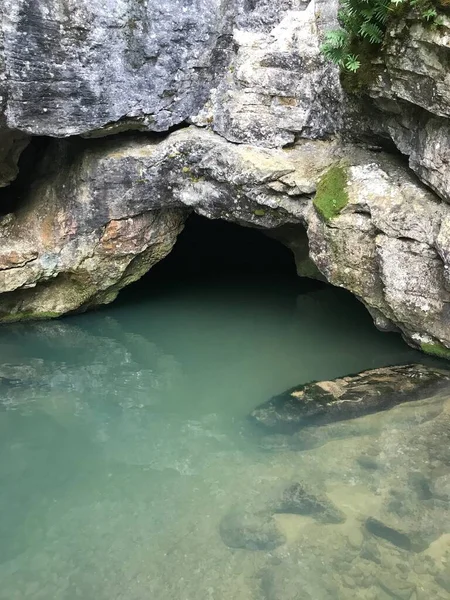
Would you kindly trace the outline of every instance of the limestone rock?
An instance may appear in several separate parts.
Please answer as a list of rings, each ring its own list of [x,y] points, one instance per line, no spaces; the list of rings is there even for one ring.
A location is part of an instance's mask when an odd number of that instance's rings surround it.
[[[47,318],[113,300],[121,288],[137,279],[170,251],[184,222],[186,212],[174,209],[150,211],[130,210],[125,200],[115,206],[105,198],[104,204],[98,203],[94,185],[89,196],[83,177],[88,173],[78,170],[78,165],[69,168],[70,159],[68,155],[56,152],[43,167],[43,179],[36,182],[30,193],[29,201],[20,214],[8,215],[0,221],[0,235],[3,251],[0,260],[0,286],[4,292],[0,310],[6,322],[23,318]]]
[[[389,323],[398,326],[405,335],[419,344],[433,341],[426,336],[435,336],[446,345],[447,315],[446,305],[450,298],[447,282],[446,254],[438,247],[438,239],[443,238],[442,248],[448,248],[446,221],[447,206],[424,189],[418,190],[414,181],[398,166],[377,161],[370,164],[350,167],[347,172],[348,204],[336,218],[326,221],[312,211],[308,216],[308,233],[311,258],[328,280],[351,291],[365,302],[378,321],[381,312],[383,329],[389,329]]]
[[[378,76],[370,87],[370,93],[384,117],[386,134],[391,137],[401,152],[409,156],[411,167],[423,181],[439,194],[446,201],[450,202],[450,183],[448,169],[450,138],[450,42],[450,17],[442,14],[440,27],[434,28],[430,27],[423,23],[407,19],[393,25],[388,33],[383,53],[384,59],[382,67],[378,69]]]
[[[63,136],[78,134],[101,135],[132,129],[163,131],[191,118],[200,122],[207,117],[198,116],[208,98],[215,104],[214,115],[215,127],[230,138],[254,139],[265,145],[263,134],[270,132],[269,146],[293,140],[293,132],[323,136],[339,127],[340,88],[336,69],[324,61],[319,50],[321,35],[336,20],[337,0],[285,0],[250,3],[243,0],[201,0],[197,3],[169,1],[144,2],[136,0],[118,3],[82,0],[75,5],[57,0],[38,2],[5,0],[0,8],[0,87],[2,69],[7,74],[3,79],[7,127],[36,135]]]
[[[243,224],[271,228],[290,223],[300,223],[303,205],[299,199],[314,187],[314,179],[329,157],[326,143],[318,157],[316,170],[309,170],[304,162],[316,150],[307,144],[293,155],[294,165],[287,161],[282,152],[273,154],[244,146],[229,151],[229,144],[218,136],[202,130],[188,129],[177,133],[162,142],[142,138],[119,140],[113,144],[102,141],[85,143],[86,149],[79,152],[79,142],[57,142],[43,165],[41,174],[30,191],[21,212],[6,216],[0,223],[2,246],[0,253],[0,314],[5,321],[29,318],[45,318],[112,301],[122,287],[137,279],[170,251],[188,213],[193,209],[211,218],[223,218]],[[285,178],[283,185],[300,198],[283,197],[268,186]],[[296,162],[304,167],[293,176]]]
[[[394,24],[388,33],[385,51],[385,70],[373,86],[374,94],[378,91],[380,95],[402,100],[421,107],[437,116],[450,117],[450,74],[449,70],[450,24],[450,18],[442,14],[440,26],[435,28],[427,26],[424,22],[413,21],[409,18]]]
[[[337,1],[312,0],[304,10],[292,10],[286,13],[271,31],[265,32],[256,32],[246,29],[237,29],[234,33],[234,41],[238,49],[227,75],[213,92],[209,103],[199,116],[193,119],[197,123],[212,123],[215,130],[230,141],[251,143],[272,147],[282,146],[293,143],[297,137],[325,138],[339,131],[342,126],[342,95],[337,68],[324,59],[320,49],[322,29],[326,26],[331,26],[337,10]]]
[[[363,372],[355,376],[340,378],[334,380],[309,383],[292,388],[279,395],[275,396],[266,403],[255,409],[250,415],[251,421],[268,430],[276,432],[293,432],[308,426],[355,418],[375,412],[386,410],[399,403],[412,401],[433,394],[449,381],[450,373],[419,365],[381,368]]]
[[[124,2],[83,0],[75,3],[46,0],[38,2],[4,0],[0,8],[0,29],[3,35],[3,58],[6,70],[6,114],[8,127],[37,135],[64,136],[92,131],[120,121],[119,126],[161,131],[183,121],[199,109],[216,77],[224,67],[230,47],[233,16],[223,0],[201,0],[197,3],[166,1],[148,3],[135,0]]]

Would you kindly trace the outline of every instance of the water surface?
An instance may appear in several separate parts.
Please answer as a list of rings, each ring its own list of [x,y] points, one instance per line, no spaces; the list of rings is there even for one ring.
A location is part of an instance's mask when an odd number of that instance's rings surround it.
[[[291,278],[246,276],[188,282],[158,283],[150,293],[95,313],[44,323],[4,327],[1,332],[0,465],[0,600],[289,600],[423,598],[450,598],[445,581],[450,544],[445,522],[448,507],[445,492],[445,456],[429,454],[445,445],[437,437],[431,445],[430,431],[446,432],[429,423],[445,414],[446,398],[413,404],[352,422],[348,429],[307,452],[297,452],[283,436],[268,440],[249,429],[245,417],[256,406],[285,388],[314,379],[327,379],[383,365],[422,361],[424,357],[405,345],[398,335],[378,333],[361,304],[341,290],[305,284]],[[347,516],[343,524],[324,524],[308,516],[279,514],[274,517],[286,541],[271,551],[228,548],[220,534],[220,521],[235,507],[259,514],[266,510],[271,498],[293,481],[306,481],[321,490]],[[372,516],[410,529],[414,510],[422,512],[421,533],[431,520],[443,531],[430,528],[430,545],[420,553],[406,550],[365,531],[365,520]]]

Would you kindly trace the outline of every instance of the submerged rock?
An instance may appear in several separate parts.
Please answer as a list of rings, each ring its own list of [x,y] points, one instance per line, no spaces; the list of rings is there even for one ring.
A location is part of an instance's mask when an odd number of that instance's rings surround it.
[[[279,504],[276,509],[276,512],[292,514],[308,515],[323,523],[341,523],[345,521],[345,515],[328,499],[326,495],[315,491],[303,482],[299,483],[297,482],[286,488]]]
[[[255,513],[236,509],[226,515],[222,520],[220,524],[220,534],[225,544],[232,548],[242,548],[250,550],[272,550],[285,542],[284,536],[278,528],[276,523],[271,514],[264,511]]]
[[[387,541],[400,548],[411,551],[412,550],[420,551],[425,549],[429,544],[415,543],[413,542],[408,534],[385,524],[377,519],[370,518],[366,520],[365,526],[368,532]]]
[[[362,372],[357,375],[340,378],[330,381],[313,382],[294,387],[274,397],[254,410],[249,417],[251,421],[268,430],[275,432],[290,433],[309,426],[356,418],[371,413],[386,410],[400,403],[418,400],[436,392],[450,380],[450,373],[422,365],[407,365],[383,368]]]
[[[280,569],[273,568],[264,570],[261,574],[261,592],[264,600],[312,600],[312,596],[303,588],[301,577],[297,580],[290,575],[287,579],[285,572],[279,573]]]

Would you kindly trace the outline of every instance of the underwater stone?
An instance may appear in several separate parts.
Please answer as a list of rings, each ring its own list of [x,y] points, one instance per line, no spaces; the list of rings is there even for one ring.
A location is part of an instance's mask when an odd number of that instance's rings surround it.
[[[434,496],[441,499],[445,500],[450,501],[450,474],[445,474],[435,479],[431,487],[431,491]]]
[[[417,400],[437,391],[450,380],[450,373],[422,365],[406,365],[402,366],[389,367],[365,371],[358,374],[329,381],[312,382],[294,387],[274,397],[254,410],[249,416],[252,422],[270,431],[281,433],[292,433],[309,426],[356,418],[368,414],[389,409],[398,404]]]
[[[365,526],[368,532],[393,544],[398,547],[409,551],[413,550],[412,543],[409,537],[404,533],[386,525],[377,519],[373,518],[368,518],[366,521]]]
[[[376,543],[371,540],[366,540],[363,544],[362,549],[361,547],[360,557],[364,559],[372,562],[376,564],[381,564],[381,557],[380,552]]]
[[[301,588],[301,582],[299,586],[290,573],[288,578],[279,575],[277,569],[266,569],[261,575],[261,590],[264,600],[313,600],[312,596],[305,590]]]
[[[344,514],[328,499],[326,495],[315,491],[304,483],[300,483],[296,482],[287,487],[284,491],[281,501],[275,510],[280,513],[308,515],[323,523],[340,523],[345,522],[346,518]]]
[[[445,590],[450,593],[450,573],[443,572],[443,573],[438,574],[435,578],[435,579],[439,586],[443,588]]]
[[[385,512],[381,519],[370,517],[366,520],[365,525],[366,530],[373,535],[386,541],[401,549],[411,552],[422,552],[427,549],[432,542],[439,538],[442,533],[442,523],[432,521],[433,515],[425,516],[424,520],[420,518],[420,505],[416,505],[416,519],[412,518],[407,513],[402,518]],[[427,512],[427,507],[425,504],[422,511]]]
[[[271,550],[286,542],[284,536],[279,530],[275,521],[271,515],[266,512],[258,512],[254,513],[235,509],[226,515],[222,520],[220,524],[220,534],[225,544],[232,548],[244,548],[250,550]]]
[[[392,575],[384,575],[378,578],[378,582],[379,586],[393,598],[401,600],[410,600],[411,596],[414,591],[416,586],[413,584],[397,577],[393,577]]]

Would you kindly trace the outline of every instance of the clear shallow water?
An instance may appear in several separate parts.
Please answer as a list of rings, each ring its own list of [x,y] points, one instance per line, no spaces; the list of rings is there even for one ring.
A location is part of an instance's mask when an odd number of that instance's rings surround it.
[[[250,430],[244,418],[250,410],[284,388],[313,379],[326,379],[383,365],[422,361],[424,357],[406,346],[397,335],[379,333],[360,304],[340,290],[303,288],[300,282],[282,278],[240,279],[235,277],[217,282],[157,284],[151,296],[85,315],[48,323],[4,327],[1,332],[0,445],[0,600],[73,600],[166,600],[294,600],[406,598],[450,598],[442,580],[448,567],[447,512],[446,500],[420,497],[419,489],[445,483],[446,456],[429,456],[436,447],[445,449],[445,426],[436,428],[434,421],[447,414],[445,397],[353,421],[347,430],[308,452],[295,452],[282,436],[268,440]],[[277,514],[274,518],[286,541],[273,550],[230,549],[220,535],[220,521],[234,506],[260,515],[284,486],[305,480],[324,492],[346,516],[345,524],[329,525],[306,516]],[[422,529],[430,528],[430,546],[420,553],[407,551],[364,531],[366,518],[402,519],[402,527],[410,527],[416,510],[422,511]],[[430,443],[429,423],[440,434]],[[390,508],[394,499],[402,505],[403,514]]]

